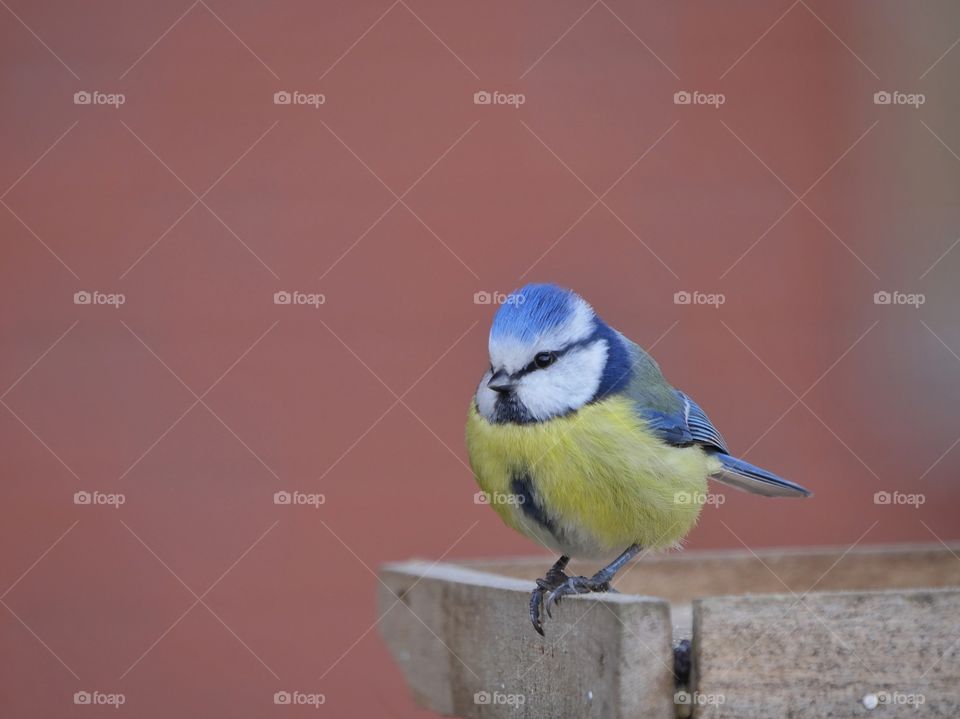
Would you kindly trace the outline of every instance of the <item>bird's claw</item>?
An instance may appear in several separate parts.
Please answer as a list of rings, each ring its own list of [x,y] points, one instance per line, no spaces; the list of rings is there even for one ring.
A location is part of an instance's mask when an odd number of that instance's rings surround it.
[[[609,582],[593,577],[576,576],[570,577],[561,572],[555,573],[551,572],[544,578],[536,580],[536,587],[531,594],[530,605],[530,616],[534,629],[543,637],[542,612],[552,619],[552,610],[559,605],[563,597],[571,595],[602,592],[613,592]]]
[[[544,636],[541,611],[546,611],[547,616],[552,618],[552,609],[566,596],[573,594],[580,594],[600,592],[616,592],[611,586],[611,581],[618,570],[641,550],[640,544],[633,544],[613,561],[589,578],[582,576],[570,577],[563,572],[569,561],[569,557],[563,554],[542,579],[536,579],[536,586],[531,595],[529,606],[530,618],[534,628],[540,635]]]
[[[570,578],[561,571],[556,571],[551,569],[545,577],[536,580],[536,587],[531,594],[530,603],[530,618],[534,628],[537,633],[544,637],[541,612],[544,608],[544,599],[546,595],[565,583]]]
[[[530,618],[534,629],[541,637],[545,636],[542,625],[541,608],[545,591],[540,585],[541,580],[537,581],[538,586],[532,592],[530,600]]]

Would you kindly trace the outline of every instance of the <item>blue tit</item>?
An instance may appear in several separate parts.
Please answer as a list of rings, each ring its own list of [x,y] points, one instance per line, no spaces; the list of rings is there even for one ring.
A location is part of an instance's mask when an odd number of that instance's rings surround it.
[[[809,490],[731,455],[724,440],[703,411],[689,396],[669,385],[648,353],[602,320],[585,300],[574,292],[549,284],[530,284],[510,294],[494,316],[488,343],[490,366],[480,383],[468,413],[466,440],[471,467],[489,503],[507,525],[562,555],[532,591],[529,610],[534,629],[543,636],[542,616],[567,595],[609,591],[614,574],[641,551],[676,546],[696,523],[711,478],[759,495],[785,497],[809,497]],[[614,560],[592,577],[568,576],[564,571],[571,557]]]

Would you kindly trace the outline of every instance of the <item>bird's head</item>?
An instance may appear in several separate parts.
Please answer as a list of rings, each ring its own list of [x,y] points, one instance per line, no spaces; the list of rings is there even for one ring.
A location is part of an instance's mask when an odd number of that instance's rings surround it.
[[[574,292],[551,284],[530,284],[510,294],[494,316],[489,338],[490,369],[484,374],[476,393],[476,405],[480,414],[490,422],[523,424],[543,421],[574,412],[590,402],[620,389],[629,381],[630,369],[629,352],[623,338],[599,318],[589,304]]]

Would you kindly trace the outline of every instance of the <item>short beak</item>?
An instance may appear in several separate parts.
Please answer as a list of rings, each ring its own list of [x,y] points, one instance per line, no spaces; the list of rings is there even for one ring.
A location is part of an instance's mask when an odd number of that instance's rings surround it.
[[[495,372],[488,381],[487,386],[491,389],[499,393],[507,393],[514,389],[515,383],[504,369],[500,369]]]

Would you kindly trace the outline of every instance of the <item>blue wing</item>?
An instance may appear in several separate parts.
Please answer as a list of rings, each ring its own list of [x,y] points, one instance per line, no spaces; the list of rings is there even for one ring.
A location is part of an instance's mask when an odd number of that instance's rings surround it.
[[[681,402],[675,411],[640,409],[639,413],[654,433],[664,441],[675,446],[699,445],[712,454],[720,461],[723,467],[713,478],[748,492],[770,496],[810,496],[810,491],[801,486],[738,458],[731,456],[723,438],[700,407],[680,390],[674,390]]]
[[[687,446],[693,444],[699,444],[726,454],[729,452],[725,441],[701,408],[690,398],[679,390],[674,390],[678,400],[675,410],[666,411],[649,408],[638,408],[639,413],[654,433],[667,443],[678,446]]]
[[[810,496],[810,491],[801,486],[738,458],[731,456],[725,441],[701,408],[687,395],[669,385],[663,377],[655,361],[640,347],[631,343],[631,352],[633,360],[631,380],[624,392],[633,402],[637,415],[643,419],[654,434],[668,444],[680,447],[698,445],[718,459],[723,467],[712,478],[746,491],[767,496]]]

